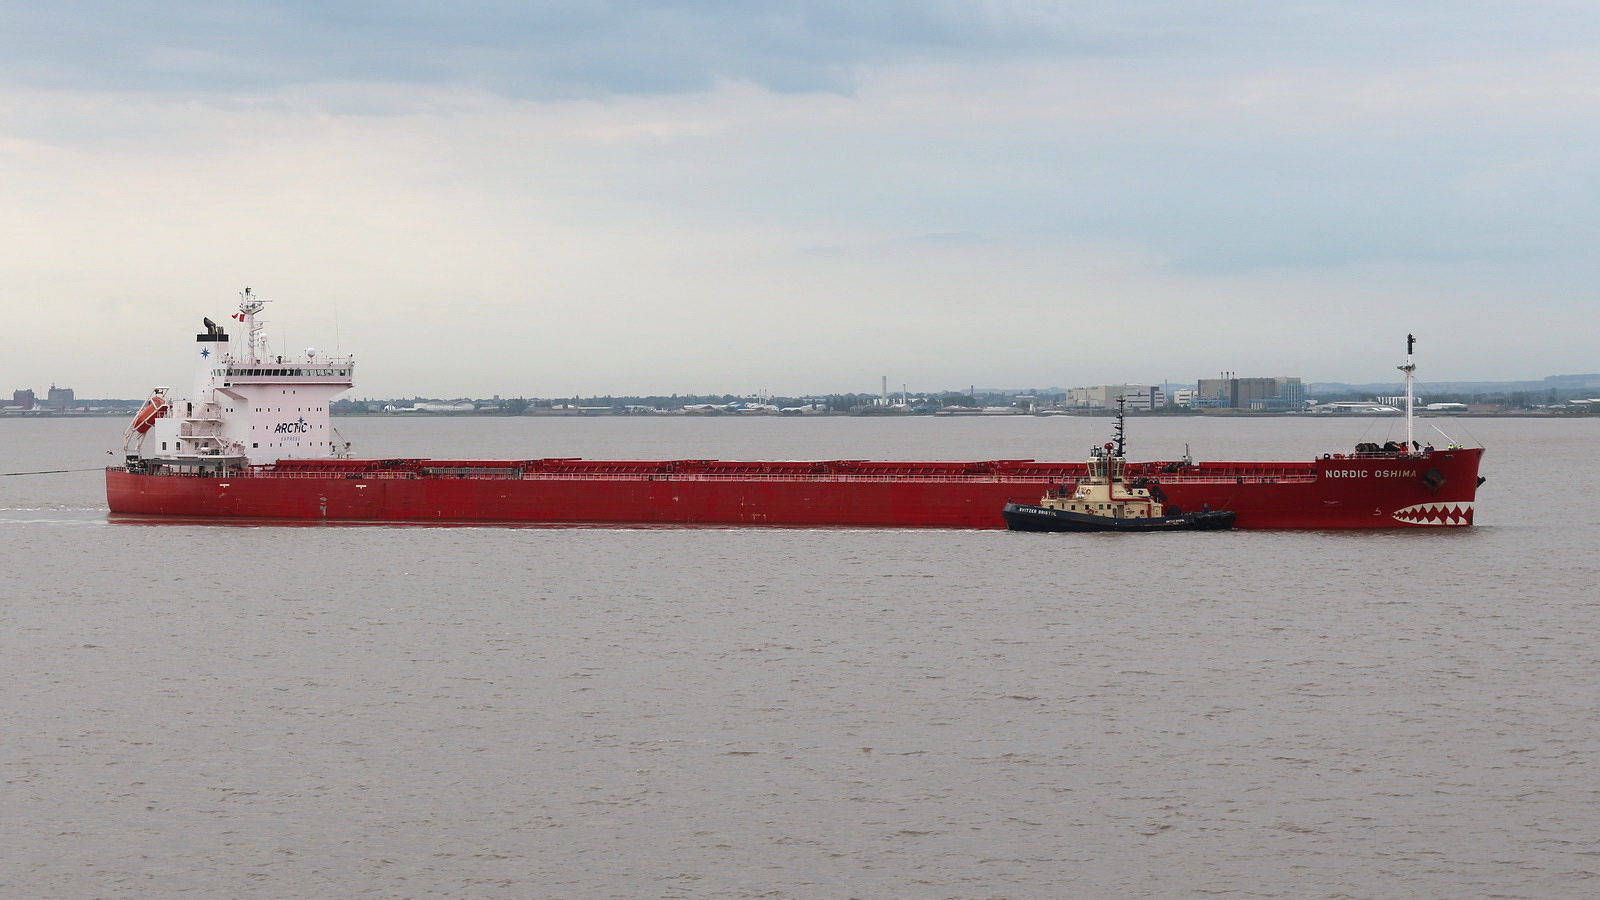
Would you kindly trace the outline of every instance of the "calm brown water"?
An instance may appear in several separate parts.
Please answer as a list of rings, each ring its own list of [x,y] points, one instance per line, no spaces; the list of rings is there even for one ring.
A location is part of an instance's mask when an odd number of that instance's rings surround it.
[[[573,898],[1590,897],[1600,886],[1600,771],[1597,422],[1467,421],[1473,439],[1490,446],[1476,529],[1443,533],[1254,533],[1070,536],[963,531],[107,525],[97,473],[0,478],[5,567],[0,895],[20,897],[569,897]],[[1104,435],[1105,420],[345,420],[337,425],[370,455],[847,458],[1075,458]],[[1386,436],[1391,423],[1274,419],[1130,422],[1135,456],[1307,456]],[[0,421],[0,472],[97,467],[120,442],[121,421]]]

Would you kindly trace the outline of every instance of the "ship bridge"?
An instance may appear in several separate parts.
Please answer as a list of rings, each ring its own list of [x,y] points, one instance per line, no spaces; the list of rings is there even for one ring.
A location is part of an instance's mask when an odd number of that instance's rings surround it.
[[[220,382],[219,387],[230,387],[235,385],[275,383],[338,385],[347,388],[353,386],[353,357],[320,358],[288,362],[230,361],[214,369],[212,375]]]

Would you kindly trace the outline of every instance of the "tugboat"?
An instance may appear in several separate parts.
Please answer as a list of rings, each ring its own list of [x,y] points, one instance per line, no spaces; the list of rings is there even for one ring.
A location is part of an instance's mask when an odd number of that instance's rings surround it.
[[[1119,398],[1112,442],[1092,448],[1085,475],[1073,487],[1048,490],[1037,504],[1006,503],[1001,513],[1008,529],[1015,531],[1048,532],[1139,532],[1232,529],[1235,517],[1234,511],[1213,510],[1185,511],[1175,504],[1168,503],[1159,483],[1142,478],[1127,479],[1124,436],[1125,398]]]

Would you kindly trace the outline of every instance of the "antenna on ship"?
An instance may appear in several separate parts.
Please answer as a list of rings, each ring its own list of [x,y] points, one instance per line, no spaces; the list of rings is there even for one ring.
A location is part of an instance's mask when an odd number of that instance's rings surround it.
[[[1405,397],[1406,453],[1414,452],[1415,448],[1413,429],[1414,397],[1414,380],[1415,366],[1412,360],[1414,350],[1415,338],[1413,334],[1408,334],[1407,341],[1406,364],[1397,368],[1405,373]]]
[[[242,323],[246,331],[246,358],[251,364],[260,363],[260,353],[266,349],[265,339],[262,335],[263,326],[255,317],[264,307],[267,301],[254,294],[248,285],[240,295],[240,312],[233,317]]]
[[[1122,395],[1118,399],[1118,406],[1114,428],[1114,455],[1118,457],[1124,456],[1125,442],[1124,427],[1126,396]]]

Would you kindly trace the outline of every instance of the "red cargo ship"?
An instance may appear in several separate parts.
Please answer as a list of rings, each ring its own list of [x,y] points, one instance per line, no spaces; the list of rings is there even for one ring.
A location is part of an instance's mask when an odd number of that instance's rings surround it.
[[[199,335],[194,399],[177,401],[159,387],[126,432],[124,464],[106,470],[108,504],[112,514],[165,517],[437,522],[1005,528],[1001,512],[1008,502],[1030,503],[1087,475],[1087,463],[1010,460],[956,462],[516,459],[512,460],[353,459],[331,428],[328,402],[353,384],[353,359],[320,357],[313,349],[292,357],[268,354],[257,317],[265,302],[246,289],[236,319],[248,337],[236,352],[224,328],[206,319],[206,332]],[[1469,526],[1472,522],[1482,448],[1425,449],[1410,438],[1413,367],[1407,345],[1407,441],[1299,462],[1127,462],[1126,478],[1158,487],[1168,503],[1187,509],[1232,510],[1235,528],[1320,528],[1359,529]]]

